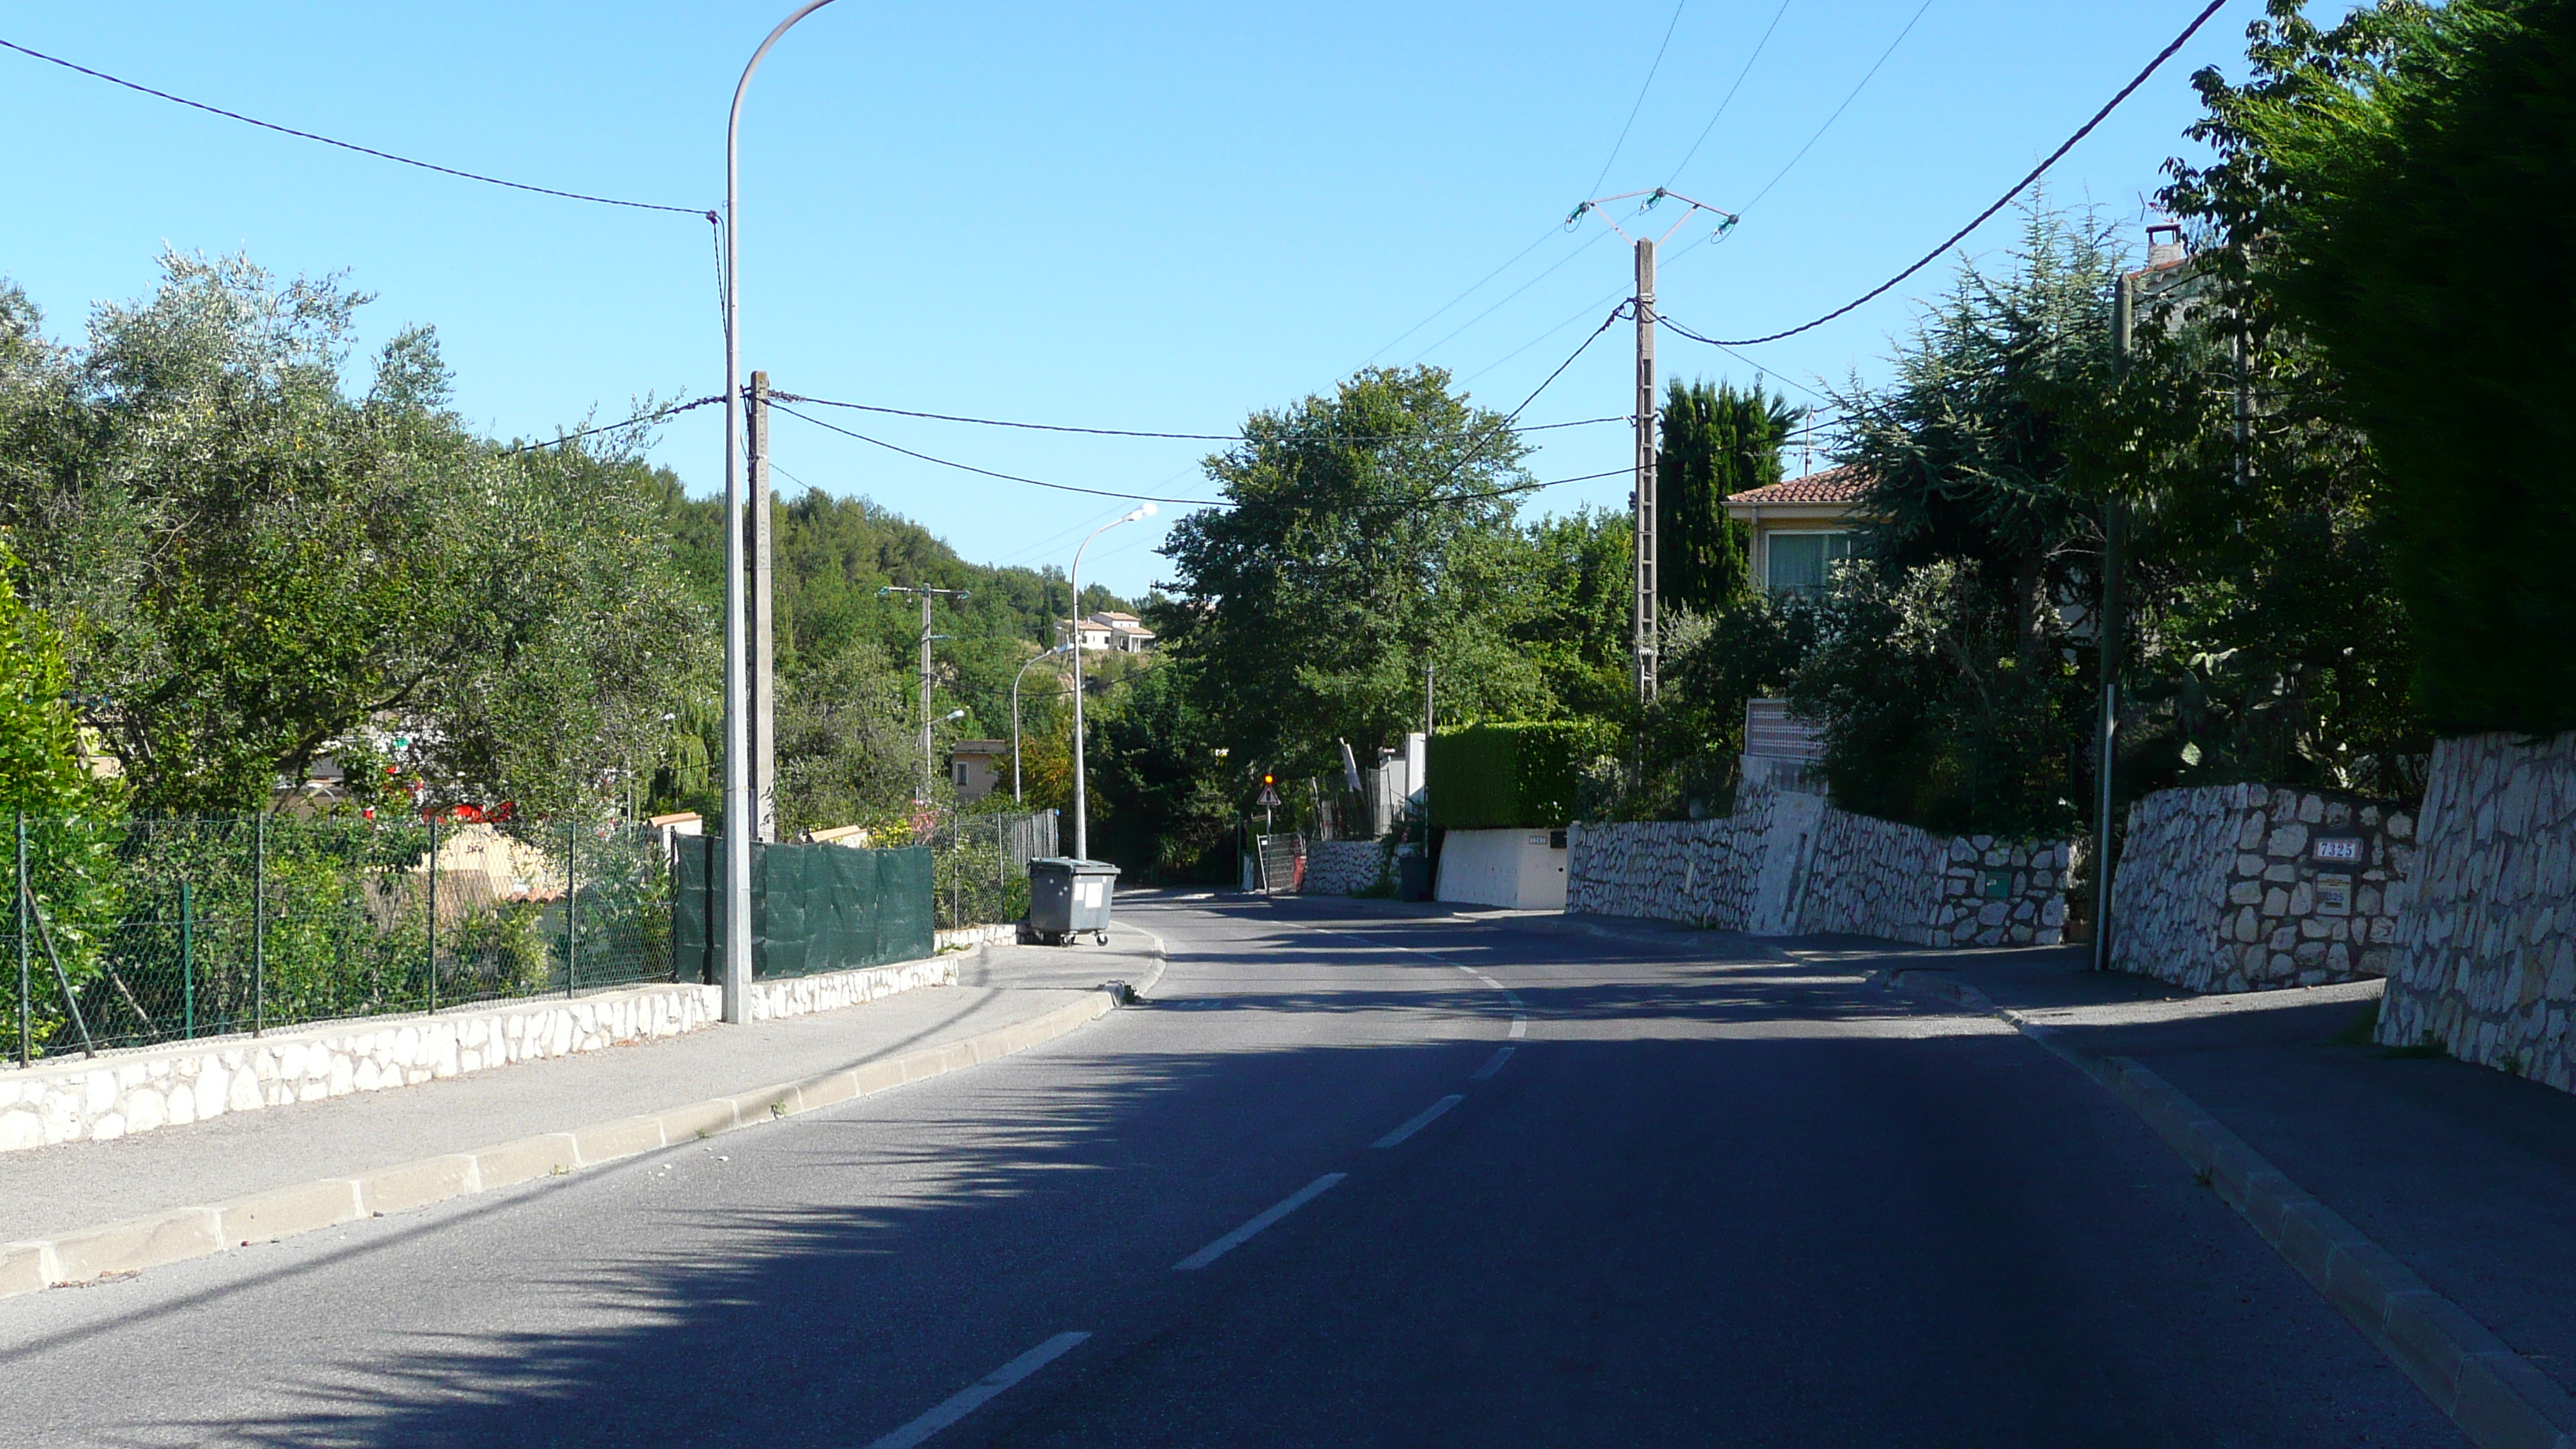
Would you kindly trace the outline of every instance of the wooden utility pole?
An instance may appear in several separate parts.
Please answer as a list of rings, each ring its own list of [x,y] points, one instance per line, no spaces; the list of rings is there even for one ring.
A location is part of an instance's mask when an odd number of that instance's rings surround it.
[[[1654,701],[1658,685],[1657,470],[1657,407],[1655,367],[1655,330],[1656,242],[1649,237],[1636,240],[1636,319],[1635,481],[1632,505],[1635,560],[1634,635],[1633,644],[1635,684],[1641,704]]]
[[[748,692],[747,742],[756,839],[765,843],[778,840],[777,816],[774,683],[775,673],[773,534],[769,449],[769,380],[764,370],[752,374],[747,434],[749,458],[745,549],[748,560],[748,590],[745,613],[750,648]]]
[[[2092,967],[2104,971],[2111,969],[2113,813],[2123,618],[2120,579],[2122,535],[2125,527],[2124,508],[2116,497],[2104,500],[2100,615],[2096,629],[2100,697],[2097,748],[2097,815],[2094,848],[2095,898]],[[2132,347],[2134,299],[2133,279],[2124,274],[2117,281],[2113,313],[2116,376],[2126,374]]]

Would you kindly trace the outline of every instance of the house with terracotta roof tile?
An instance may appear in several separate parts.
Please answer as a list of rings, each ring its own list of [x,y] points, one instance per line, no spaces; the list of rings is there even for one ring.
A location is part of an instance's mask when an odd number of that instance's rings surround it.
[[[1846,464],[1726,497],[1722,504],[1730,517],[1750,526],[1748,569],[1757,587],[1774,594],[1815,594],[1827,587],[1834,562],[1850,557],[1865,484],[1858,470]]]

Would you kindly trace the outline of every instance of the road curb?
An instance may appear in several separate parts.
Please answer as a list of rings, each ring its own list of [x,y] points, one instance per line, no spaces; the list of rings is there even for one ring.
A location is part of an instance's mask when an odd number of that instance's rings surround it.
[[[135,1274],[144,1270],[610,1163],[864,1097],[1019,1053],[1096,1020],[1158,984],[1167,962],[1166,944],[1157,933],[1136,928],[1152,940],[1152,972],[1140,988],[1100,988],[1042,1015],[951,1043],[662,1111],[384,1167],[354,1176],[322,1179],[209,1204],[186,1206],[43,1238],[0,1243],[0,1298]]]
[[[2002,1020],[2095,1079],[2157,1132],[2182,1159],[2482,1449],[2576,1449],[2576,1399],[2327,1205],[2297,1185],[2197,1103],[2150,1069],[2127,1057],[2094,1058],[2072,1050],[2046,1025],[1998,1005],[1975,988],[1937,975],[1902,970],[1872,974],[1874,983],[1946,1002]]]

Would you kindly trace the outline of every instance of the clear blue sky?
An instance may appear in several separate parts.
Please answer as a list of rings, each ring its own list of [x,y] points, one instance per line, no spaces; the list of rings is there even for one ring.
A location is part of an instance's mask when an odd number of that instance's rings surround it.
[[[1100,426],[1222,433],[1372,361],[1449,366],[1487,404],[1515,404],[1628,288],[1629,256],[1594,220],[1569,233],[1556,225],[1587,194],[1663,185],[1745,214],[1726,243],[1679,249],[1709,229],[1697,220],[1667,246],[1663,310],[1696,329],[1737,336],[1802,321],[1876,283],[1968,219],[2081,122],[2197,12],[2199,0],[1791,0],[1757,63],[1688,166],[1681,165],[1781,2],[1668,0],[1473,6],[1406,0],[1251,7],[1156,3],[961,6],[844,1],[810,18],[771,55],[746,111],[743,257],[746,358],[786,390],[900,407]],[[505,436],[624,415],[631,397],[715,392],[722,364],[709,229],[703,220],[582,205],[465,183],[239,126],[0,51],[0,266],[69,334],[94,302],[147,292],[159,249],[240,251],[279,273],[343,271],[372,293],[370,339],[412,322],[439,328],[469,418]],[[786,3],[434,6],[120,4],[9,10],[0,37],[278,123],[532,183],[700,208],[721,201],[723,111],[749,52]],[[780,418],[775,458],[793,480],[877,499],[988,563],[1062,563],[1080,533],[1125,505],[951,473]],[[2204,63],[2241,75],[2243,33],[2260,0],[2237,0],[2054,174],[2055,200],[2094,203],[2133,229],[2196,108],[2186,78]],[[1082,438],[832,415],[915,450],[1086,487],[1207,496],[1199,443]],[[1752,354],[1781,382],[1879,375],[1892,338],[1952,274],[1946,263],[1843,321]],[[1630,370],[1625,330],[1603,338],[1527,414],[1537,423],[1626,412]],[[718,417],[708,408],[666,425],[653,454],[701,493],[721,486]],[[1086,575],[1131,593],[1164,576],[1150,547],[1178,508],[1101,540]],[[1532,465],[1546,479],[1624,467],[1628,438],[1606,426],[1549,432]],[[1749,381],[1755,366],[1668,336],[1666,371]],[[1623,479],[1550,489],[1536,509],[1625,503]],[[1771,183],[1919,11],[1911,32],[1804,158]],[[1415,332],[1406,330],[1535,242],[1493,282]],[[1989,255],[2014,241],[2010,213],[1966,244]],[[1612,157],[1668,25],[1671,44]]]

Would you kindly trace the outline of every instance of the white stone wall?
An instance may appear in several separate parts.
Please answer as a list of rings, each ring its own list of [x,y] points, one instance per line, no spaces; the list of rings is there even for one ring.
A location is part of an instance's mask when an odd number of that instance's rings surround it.
[[[1314,841],[1307,846],[1307,862],[1302,888],[1305,894],[1351,896],[1377,886],[1382,878],[1391,880],[1393,868],[1386,846],[1376,841]]]
[[[1571,838],[1569,911],[1649,917],[1732,931],[1776,926],[1782,934],[1854,933],[1923,946],[2050,945],[2062,939],[2067,845],[1937,836],[1917,828],[1832,809],[1789,809],[1794,797],[1765,788],[1742,792],[1738,814],[1723,820],[1576,825]],[[1765,902],[1765,883],[1776,885],[1782,898]],[[2003,889],[2001,898],[1987,898],[1989,880]]]
[[[2156,792],[2133,804],[2113,889],[2112,960],[2115,968],[2160,978],[2198,991],[2237,992],[2389,975],[2414,857],[2414,819],[2404,810],[2339,795],[2247,784]],[[2313,843],[2320,834],[2359,836],[2362,859],[2348,864],[2315,860]],[[2351,900],[2341,909],[2319,885],[2320,876],[2345,878]]]
[[[556,1057],[698,1030],[720,1020],[719,988],[692,984],[659,984],[570,999],[524,1000],[408,1018],[338,1022],[251,1038],[237,1037],[88,1058],[48,1060],[23,1070],[0,1070],[0,1152],[83,1139],[102,1140],[237,1112],[412,1085],[514,1062]],[[922,986],[956,984],[954,960],[932,960],[755,983],[749,1001],[754,1021],[832,1010]]]
[[[2436,744],[2420,828],[2420,847],[2378,1030],[2382,1043],[2413,1046],[2431,1038],[2466,1060],[2526,1075],[2564,1091],[2576,1091],[2576,903],[2576,732],[2533,743],[2518,735],[2492,734],[2442,740]]]
[[[1686,822],[1575,824],[1569,828],[1568,911],[1672,920],[1712,929],[1742,932],[1747,926],[1764,857],[1775,794],[1765,789],[1743,792],[1736,815],[1720,819]]]

